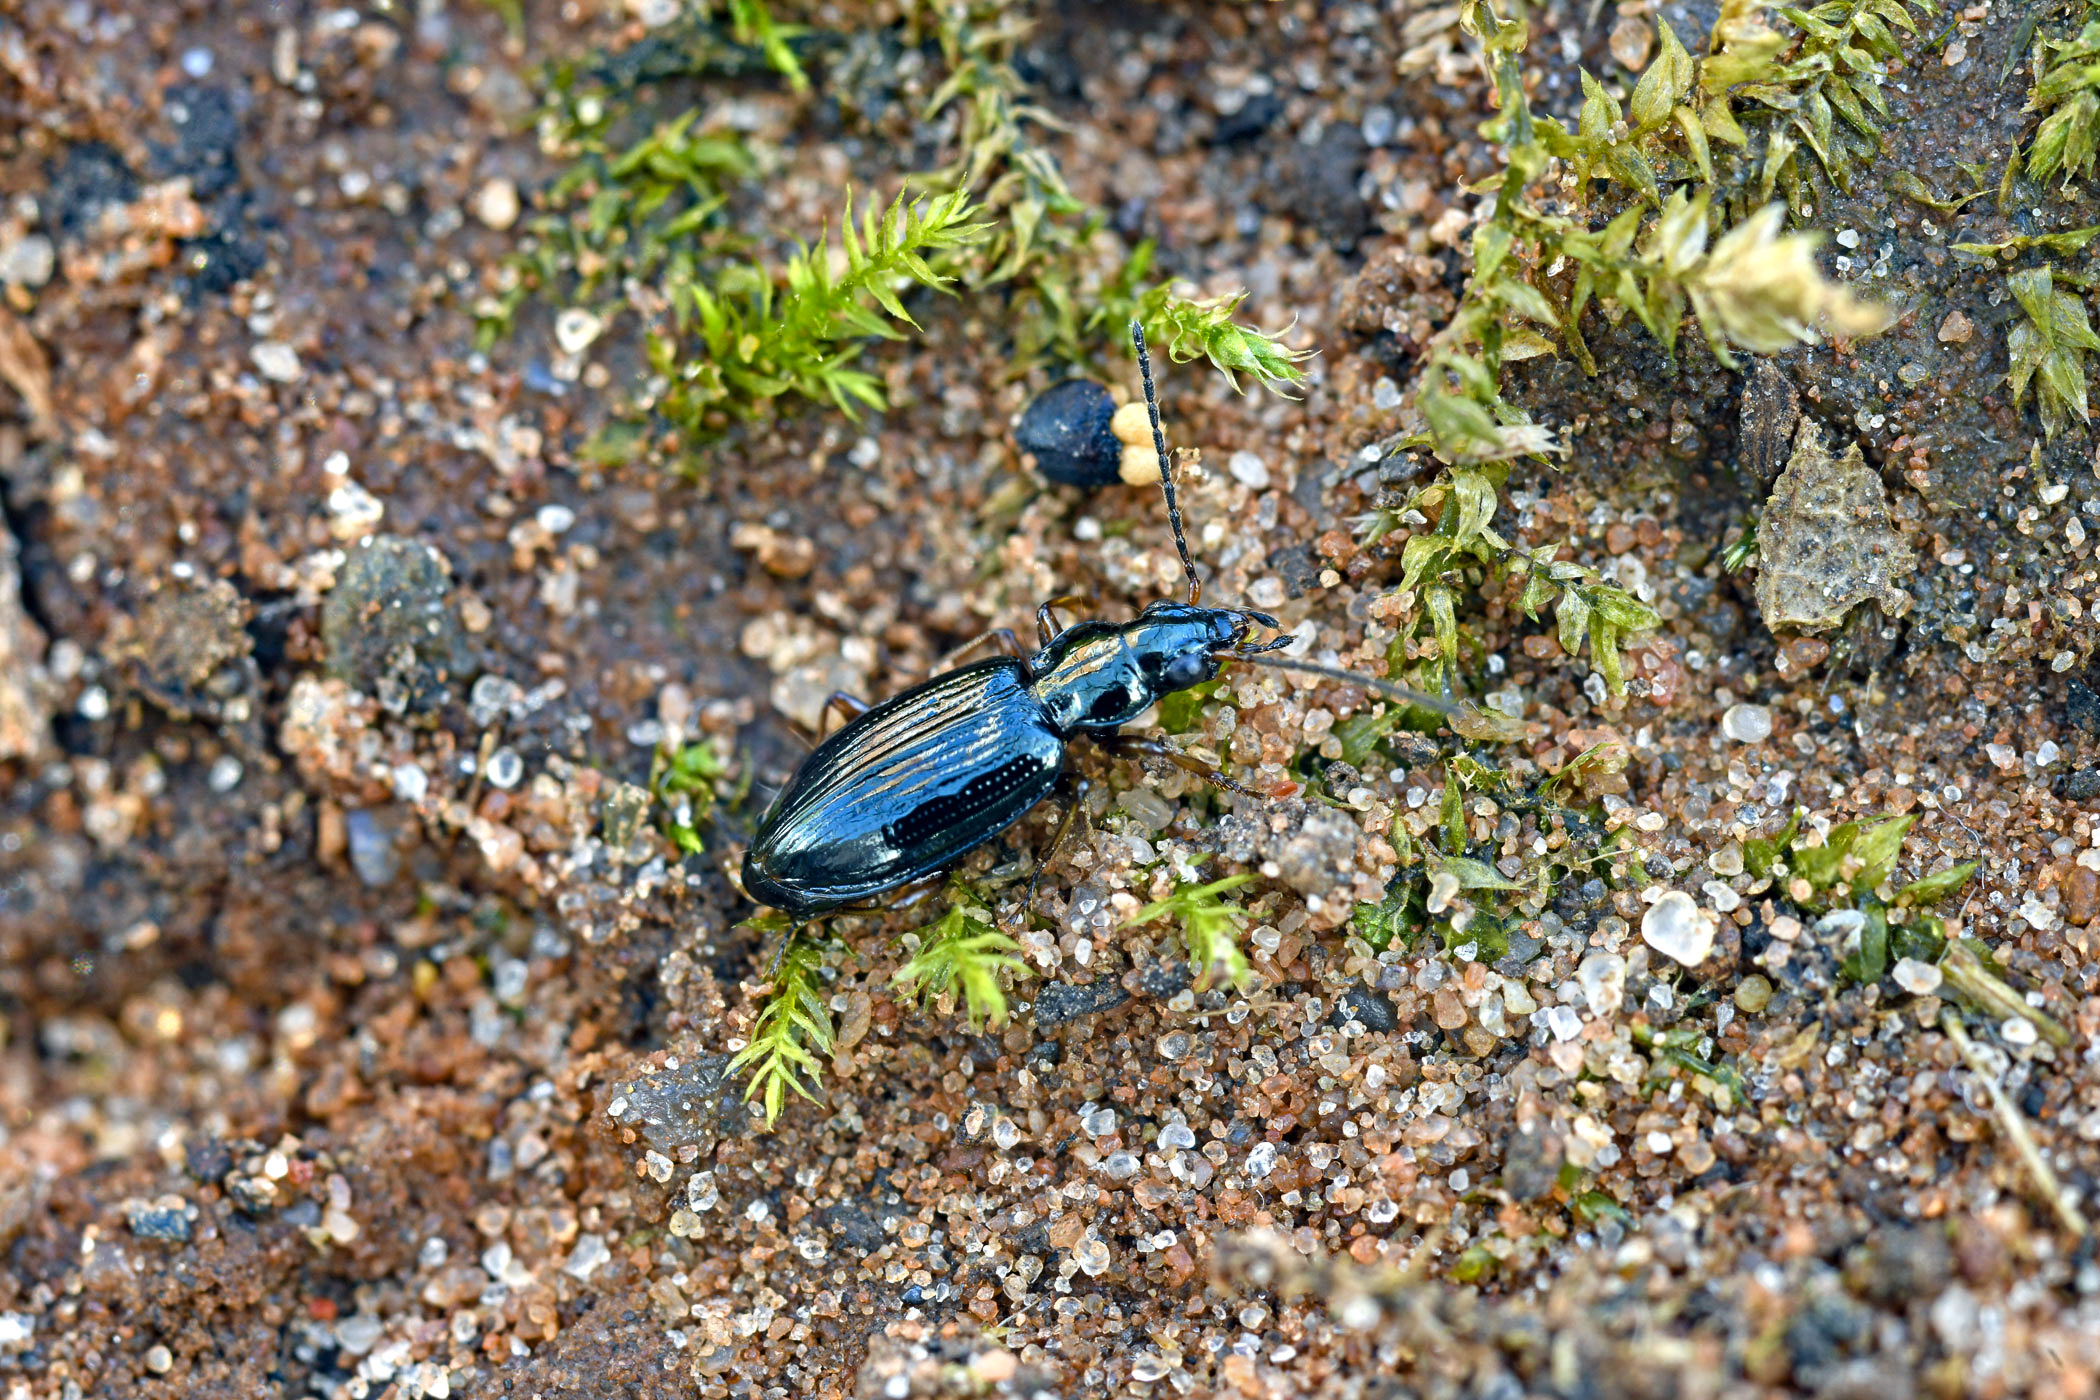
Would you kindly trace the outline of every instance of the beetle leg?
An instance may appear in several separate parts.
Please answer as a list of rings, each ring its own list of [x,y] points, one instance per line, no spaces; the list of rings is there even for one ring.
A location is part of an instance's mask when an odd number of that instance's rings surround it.
[[[1037,613],[1038,634],[1041,645],[1047,646],[1062,629],[1056,618],[1054,610],[1061,607],[1074,607],[1091,600],[1085,595],[1063,595],[1043,602],[1039,607]]]
[[[1127,757],[1154,757],[1162,759],[1219,787],[1250,798],[1264,799],[1266,795],[1237,782],[1218,769],[1195,758],[1180,752],[1158,739],[1145,736],[1117,734],[1099,741],[1112,752]]]
[[[936,663],[935,672],[946,671],[957,660],[979,646],[989,643],[995,645],[998,651],[1007,656],[1020,659],[1027,655],[1013,630],[1009,628],[996,628],[981,634],[960,646],[949,651]]]
[[[1090,784],[1083,778],[1075,778],[1068,772],[1060,777],[1057,788],[1058,795],[1064,800],[1066,807],[1048,848],[1037,862],[1029,883],[1028,893],[1014,925],[1016,929],[1024,927],[1033,908],[1043,873],[1056,856],[1075,824],[1080,812],[1084,795]]]
[[[834,914],[862,915],[886,913],[908,909],[929,895],[943,888],[948,880],[948,872],[942,869],[896,887],[886,893],[881,902],[868,904],[839,906],[828,912]]]
[[[834,691],[827,697],[820,715],[818,738],[825,738],[825,722],[834,710],[843,714],[849,722],[870,710],[872,706],[869,702],[841,691]]]

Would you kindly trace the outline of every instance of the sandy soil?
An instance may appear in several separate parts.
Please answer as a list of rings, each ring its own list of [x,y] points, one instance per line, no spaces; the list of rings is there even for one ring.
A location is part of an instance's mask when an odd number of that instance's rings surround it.
[[[1359,686],[1242,671],[1195,717],[1196,735],[1249,775],[1324,788],[1263,805],[1092,754],[1090,822],[1049,869],[1008,1027],[913,1009],[890,983],[918,914],[840,921],[827,1092],[764,1132],[722,1067],[748,1030],[773,950],[728,874],[828,690],[889,695],[986,626],[1028,627],[1042,597],[1091,591],[1109,616],[1173,591],[1179,572],[1151,492],[1047,486],[1021,463],[1009,427],[1049,374],[1008,377],[998,295],[914,301],[926,333],[872,354],[894,406],[859,423],[814,407],[737,429],[701,462],[585,454],[643,367],[631,320],[565,357],[543,300],[481,354],[475,316],[558,163],[530,131],[545,64],[645,44],[644,21],[611,4],[528,5],[520,43],[493,6],[128,6],[16,0],[0,23],[0,1190],[0,1396],[592,1395],[2090,1396],[2100,1392],[2100,1264],[2089,1228],[2100,1176],[2100,636],[2100,478],[2082,429],[2047,442],[2003,382],[2014,299],[1954,243],[2094,223],[2090,199],[1944,215],[1884,188],[1896,167],[1952,191],[1957,160],[1999,162],[2026,131],[2024,75],[1998,83],[2016,16],[2003,0],[1943,16],[1889,82],[1893,131],[1877,168],[1819,212],[1832,273],[1907,313],[1884,337],[1778,357],[1811,414],[1879,471],[1919,563],[1905,624],[1850,667],[1772,637],[1718,547],[1763,495],[1737,466],[1742,379],[1690,344],[1674,364],[1635,325],[1596,328],[1597,377],[1554,359],[1511,375],[1519,400],[1569,435],[1568,461],[1511,479],[1504,528],[1607,569],[1664,617],[1617,698],[1493,585],[1468,602],[1483,681],[1530,725],[1458,815],[1475,850],[1554,879],[1494,936],[1374,951],[1346,930],[1441,815],[1438,747],[1401,745],[1347,773],[1335,729],[1376,704]],[[1369,668],[1392,634],[1402,539],[1360,546],[1352,521],[1403,496],[1416,467],[1388,461],[1425,344],[1455,307],[1489,90],[1454,34],[1404,5],[1067,5],[1044,5],[1020,66],[1065,127],[1050,148],[1118,244],[1157,235],[1164,265],[1318,352],[1303,399],[1234,394],[1201,364],[1164,370],[1169,425],[1204,458],[1186,502],[1212,592],[1312,626],[1314,656]],[[733,209],[740,226],[815,236],[846,181],[886,189],[953,136],[912,121],[934,60],[883,12],[809,11],[817,29],[885,38],[814,54],[810,96],[751,71],[641,100],[714,110],[778,152]],[[2014,1002],[1989,1009],[1917,980],[1846,981],[1839,933],[1743,861],[1799,804],[1812,827],[1915,814],[1899,877],[1982,862],[1947,914],[1987,952]],[[1130,917],[1181,879],[1251,871],[1248,994],[1190,986],[1176,939]],[[631,819],[664,734],[725,737],[756,796],[721,803],[690,857]],[[1622,83],[1615,30],[1711,22],[1697,4],[1540,15],[1534,103],[1569,111],[1580,64]],[[1715,925],[1713,953],[1681,968],[1641,933],[1676,891]],[[1567,804],[1539,800],[1541,781],[1599,742],[1628,760]],[[978,856],[977,878],[1047,848],[1043,811]]]

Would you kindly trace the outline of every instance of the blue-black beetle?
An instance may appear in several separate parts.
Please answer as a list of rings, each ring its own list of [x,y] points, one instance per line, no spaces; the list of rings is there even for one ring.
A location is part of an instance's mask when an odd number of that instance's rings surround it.
[[[1156,601],[1127,623],[1087,620],[1058,631],[1054,609],[1077,600],[1055,599],[1038,609],[1039,650],[1025,655],[1010,630],[987,634],[1009,653],[946,672],[873,707],[839,694],[829,702],[855,716],[811,753],[763,818],[742,864],[742,883],[750,897],[801,919],[938,884],[956,862],[1009,827],[1060,786],[1069,742],[1083,734],[1117,751],[1156,755],[1236,792],[1257,796],[1221,773],[1154,740],[1117,732],[1160,699],[1212,679],[1224,661],[1254,657],[1289,643],[1289,636],[1249,645],[1251,627],[1278,628],[1275,618],[1250,610],[1199,607],[1200,583],[1186,544],[1142,326],[1132,327],[1173,536],[1188,582],[1187,602]],[[1056,835],[1062,840],[1078,807],[1072,800]],[[1391,685],[1351,675],[1350,679],[1390,693]]]

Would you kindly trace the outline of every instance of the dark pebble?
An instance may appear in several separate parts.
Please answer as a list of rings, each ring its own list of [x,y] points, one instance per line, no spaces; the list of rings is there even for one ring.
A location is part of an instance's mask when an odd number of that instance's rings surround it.
[[[260,1217],[268,1214],[276,1208],[277,1197],[269,1182],[259,1177],[232,1175],[225,1179],[224,1188],[238,1209],[246,1215]]]
[[[449,601],[451,574],[444,557],[425,543],[383,534],[351,552],[322,608],[321,628],[330,673],[378,700],[384,709],[396,715],[431,711],[446,700],[453,684],[472,670],[467,638]]]
[[[2071,724],[2091,734],[2100,735],[2100,695],[2089,683],[2073,677],[2068,684],[2067,717]]]
[[[184,1208],[177,1207],[136,1206],[127,1212],[129,1226],[133,1234],[139,1238],[179,1242],[187,1242],[191,1237],[191,1223]]]
[[[1128,994],[1114,981],[1103,979],[1083,986],[1054,982],[1043,988],[1034,1000],[1034,1015],[1038,1030],[1048,1030],[1081,1017],[1110,1009],[1128,1000]]]
[[[1149,1000],[1167,1000],[1191,985],[1191,977],[1186,961],[1178,961],[1151,963],[1135,973],[1136,992]]]
[[[1508,1137],[1502,1172],[1502,1185],[1515,1200],[1526,1201],[1544,1197],[1558,1186],[1564,1158],[1557,1139],[1545,1132],[1526,1132],[1519,1130]]]
[[[1271,199],[1266,203],[1269,210],[1316,229],[1330,241],[1348,249],[1372,228],[1372,212],[1358,185],[1367,163],[1367,146],[1357,126],[1337,122],[1328,126],[1311,146],[1295,140],[1271,142]]]
[[[611,1098],[625,1098],[616,1122],[640,1132],[653,1148],[668,1154],[693,1145],[709,1150],[721,1136],[731,1135],[748,1126],[740,1077],[726,1072],[729,1055],[716,1053],[681,1057],[676,1068],[652,1069],[618,1084]]]
[[[2100,795],[2100,767],[2074,770],[2065,780],[2065,793],[2071,801],[2085,801]]]
[[[1018,448],[1034,456],[1038,470],[1048,479],[1064,484],[1095,488],[1117,482],[1122,446],[1109,427],[1116,408],[1107,387],[1087,379],[1070,379],[1053,386],[1035,398],[1023,412],[1014,434]]]
[[[198,1182],[216,1182],[232,1169],[233,1161],[231,1152],[222,1141],[216,1138],[206,1138],[189,1143],[184,1154],[187,1173]]]
[[[1252,140],[1264,134],[1286,108],[1282,98],[1272,92],[1249,96],[1236,111],[1218,119],[1213,138],[1215,144],[1228,145]]]
[[[1360,986],[1349,988],[1340,994],[1332,1017],[1333,1023],[1339,1026],[1351,1020],[1360,1021],[1369,1032],[1391,1032],[1397,1027],[1397,1014],[1391,1001],[1383,994]]]
[[[1509,936],[1506,955],[1495,963],[1495,970],[1506,976],[1517,975],[1537,957],[1544,948],[1544,940],[1514,929]]]
[[[89,230],[107,205],[130,203],[137,195],[138,181],[115,148],[101,142],[91,141],[71,145],[48,169],[48,184],[43,200],[46,218],[65,235],[76,236]]]
[[[240,120],[233,97],[227,89],[202,85],[180,84],[167,89],[162,107],[175,125],[178,139],[173,147],[161,147],[155,152],[163,169],[170,174],[190,176],[193,193],[200,199],[211,199],[237,180],[235,155],[240,136]]]
[[[824,1212],[823,1223],[836,1243],[870,1254],[880,1249],[885,1242],[885,1235],[874,1213],[866,1207],[856,1202],[845,1202],[831,1207]]]
[[[1952,1254],[1943,1229],[1933,1226],[1891,1228],[1882,1231],[1862,1249],[1860,1258],[1849,1271],[1857,1286],[1869,1299],[1885,1304],[1900,1304],[1912,1298],[1935,1296],[1951,1276]]]

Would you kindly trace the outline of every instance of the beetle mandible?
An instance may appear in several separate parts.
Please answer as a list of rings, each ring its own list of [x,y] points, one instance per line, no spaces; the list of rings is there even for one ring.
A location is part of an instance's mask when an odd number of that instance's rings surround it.
[[[1069,743],[1084,735],[1114,752],[1160,757],[1236,793],[1262,796],[1220,772],[1153,739],[1118,732],[1160,699],[1213,679],[1223,662],[1257,657],[1291,643],[1289,634],[1249,644],[1252,627],[1279,629],[1275,617],[1248,609],[1200,607],[1201,583],[1187,546],[1143,328],[1134,322],[1132,330],[1171,529],[1187,581],[1187,601],[1157,600],[1128,622],[1081,621],[1059,630],[1055,610],[1080,600],[1053,598],[1037,610],[1039,649],[1025,654],[1009,629],[985,635],[1007,653],[942,673],[875,706],[838,694],[826,703],[854,716],[810,753],[763,817],[741,867],[747,895],[803,921],[895,894],[900,899],[937,886],[958,861],[1008,828],[1062,786]],[[1441,702],[1368,678],[1339,673],[1351,681],[1441,709]],[[1068,831],[1079,805],[1070,792],[1050,856]]]

